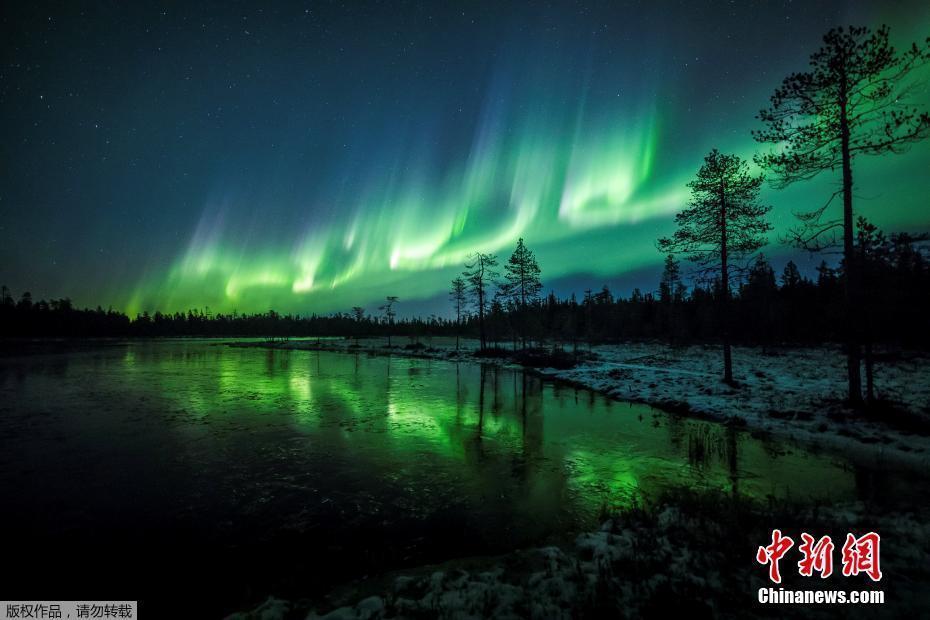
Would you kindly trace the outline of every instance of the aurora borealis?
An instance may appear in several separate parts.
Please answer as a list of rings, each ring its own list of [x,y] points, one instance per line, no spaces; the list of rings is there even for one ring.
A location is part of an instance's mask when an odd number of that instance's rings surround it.
[[[888,24],[898,46],[930,35],[930,6],[924,2],[722,3],[570,3],[509,5],[376,3],[259,5],[251,4],[151,7],[99,4],[62,10],[53,4],[10,8],[3,17],[3,65],[0,74],[4,165],[0,177],[0,279],[12,289],[137,312],[208,307],[215,311],[336,311],[399,294],[407,310],[433,309],[470,251],[508,253],[520,235],[536,251],[547,285],[555,281],[564,293],[583,276],[649,287],[662,258],[653,247],[688,198],[686,184],[712,146],[751,157],[756,114],[785,74],[802,69],[823,32],[836,23]],[[906,155],[856,162],[860,211],[888,230],[930,228],[930,147],[925,142]],[[822,204],[834,181],[826,177],[780,192],[766,191],[777,233],[793,223],[791,213]],[[930,104],[926,84],[915,95],[915,103]],[[789,250],[774,244],[765,253],[783,257]]]

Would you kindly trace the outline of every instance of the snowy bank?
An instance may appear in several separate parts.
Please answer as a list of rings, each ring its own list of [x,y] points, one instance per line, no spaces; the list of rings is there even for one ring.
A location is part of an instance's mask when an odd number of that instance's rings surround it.
[[[876,464],[900,465],[921,469],[930,464],[930,355],[910,352],[890,356],[876,365],[875,382],[881,406],[870,416],[850,409],[843,404],[846,387],[845,357],[838,346],[769,349],[733,347],[735,388],[722,382],[722,356],[719,346],[674,347],[660,343],[626,343],[596,346],[578,353],[574,368],[535,368],[541,375],[600,392],[620,400],[645,403],[674,412],[733,423],[812,446],[821,447]],[[425,344],[385,347],[385,340],[300,340],[270,343],[245,343],[240,346],[267,346],[292,349],[317,349],[351,353],[385,354],[482,363],[513,364],[509,356],[489,357],[475,355],[476,341],[463,341],[458,352],[453,339],[435,338]]]
[[[920,354],[901,355],[894,361],[876,366],[876,386],[882,405],[878,414],[867,416],[846,407],[842,400],[846,390],[846,360],[839,348],[831,347],[781,349],[764,353],[759,348],[733,348],[735,388],[723,383],[720,348],[699,346],[675,348],[659,344],[628,344],[594,347],[596,359],[567,370],[542,370],[543,374],[593,389],[619,399],[648,403],[658,407],[740,424],[805,443],[854,452],[860,458],[925,467],[930,457],[930,357]]]
[[[685,492],[681,497],[664,499],[653,507],[632,509],[604,523],[598,531],[581,534],[569,548],[546,547],[517,552],[477,569],[448,568],[423,570],[395,578],[387,591],[375,593],[323,613],[279,599],[271,599],[254,610],[232,615],[229,620],[270,620],[290,618],[341,620],[396,618],[492,618],[663,617],[687,611],[688,617],[752,617],[760,614],[781,617],[896,617],[926,609],[928,595],[923,587],[930,575],[930,530],[925,514],[901,513],[878,515],[862,504],[831,508],[761,507],[737,502],[726,496],[699,496]],[[754,562],[755,549],[770,542],[771,527],[779,527],[798,541],[801,531],[842,540],[846,532],[879,531],[882,536],[882,582],[874,583],[863,577],[843,577],[838,570],[828,579],[798,576],[796,556],[789,554],[781,562],[784,589],[884,590],[887,604],[867,606],[794,605],[765,607],[757,601],[758,589],[772,585],[767,579],[767,568]]]

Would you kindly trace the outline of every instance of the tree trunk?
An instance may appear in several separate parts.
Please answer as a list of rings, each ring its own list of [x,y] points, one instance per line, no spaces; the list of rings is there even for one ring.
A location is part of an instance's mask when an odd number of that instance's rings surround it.
[[[480,350],[484,351],[486,347],[486,340],[484,320],[484,313],[483,292],[479,289],[478,299],[479,317]]]
[[[476,438],[481,439],[483,428],[483,423],[485,396],[486,372],[486,365],[481,363],[480,374],[479,399],[479,418],[477,428],[478,432]]]
[[[726,196],[724,184],[721,180],[720,196],[721,206],[721,275],[722,297],[721,308],[722,334],[724,358],[724,383],[733,384],[732,362],[729,329],[729,301],[730,293],[728,269],[728,248]]]
[[[841,94],[843,101],[840,114],[843,186],[843,202],[844,258],[846,274],[845,290],[846,312],[844,329],[847,351],[848,395],[849,405],[858,406],[862,404],[860,367],[861,361],[860,347],[856,333],[858,321],[858,268],[854,244],[852,196],[852,177],[850,151],[850,132],[847,117],[844,88]]]
[[[866,339],[865,348],[865,359],[866,381],[866,401],[868,406],[872,406],[875,400],[874,385],[874,361],[871,337]]]

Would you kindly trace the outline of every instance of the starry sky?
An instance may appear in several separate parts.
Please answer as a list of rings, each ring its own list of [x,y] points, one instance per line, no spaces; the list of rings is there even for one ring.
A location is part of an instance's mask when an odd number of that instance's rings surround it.
[[[508,254],[520,235],[537,254],[547,288],[563,294],[606,283],[619,293],[656,288],[661,261],[654,240],[673,231],[673,217],[688,201],[687,183],[712,147],[752,158],[755,115],[785,75],[804,68],[826,29],[840,24],[889,25],[897,46],[930,36],[930,3],[916,2],[355,2],[285,3],[17,3],[2,9],[0,113],[0,280],[14,291],[136,312],[209,307],[213,311],[332,312],[359,305],[373,309],[386,294],[399,295],[402,313],[448,313],[445,291],[470,251]],[[904,155],[858,160],[855,170],[859,210],[889,231],[930,229],[930,144],[923,142]],[[793,221],[792,212],[819,206],[836,185],[830,174],[786,190],[764,192],[776,230],[766,251],[776,264],[796,255],[776,239]],[[930,107],[930,91],[923,85],[914,102]]]

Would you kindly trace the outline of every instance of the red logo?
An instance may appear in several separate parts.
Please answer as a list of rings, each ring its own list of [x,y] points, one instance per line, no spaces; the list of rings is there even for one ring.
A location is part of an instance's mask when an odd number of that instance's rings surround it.
[[[849,533],[842,549],[842,559],[843,565],[842,572],[844,576],[853,576],[863,572],[869,576],[873,581],[880,581],[882,577],[879,560],[880,548],[880,536],[876,533],[870,532],[857,539],[853,534]]]
[[[878,533],[870,532],[858,538],[853,533],[848,533],[842,549],[842,575],[848,577],[863,573],[876,582],[881,580],[882,576],[880,568],[880,537]],[[811,577],[816,571],[823,579],[833,574],[833,554],[835,546],[830,536],[823,536],[819,540],[806,532],[801,534],[801,544],[797,547],[802,557],[797,563],[800,576]],[[760,564],[769,566],[769,579],[775,583],[782,583],[779,562],[794,545],[794,540],[782,534],[781,530],[773,529],[771,543],[766,546],[759,546],[755,560]]]
[[[798,549],[804,556],[798,563],[800,575],[810,577],[815,570],[820,573],[821,578],[828,578],[833,573],[833,560],[832,556],[834,545],[830,536],[824,536],[815,543],[814,537],[807,533],[801,533],[802,543]]]
[[[769,579],[775,583],[781,583],[781,577],[779,569],[779,561],[787,552],[794,545],[794,541],[789,537],[783,537],[780,530],[776,529],[772,531],[772,540],[771,544],[765,547],[759,547],[756,558],[759,563],[764,565],[769,563]]]

